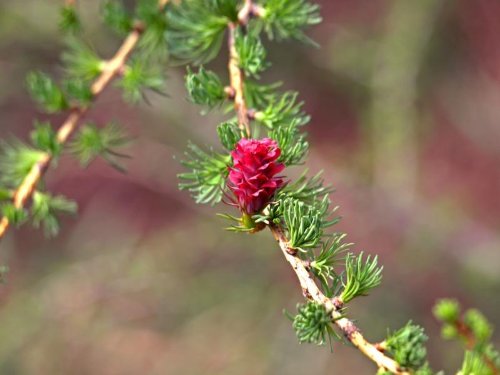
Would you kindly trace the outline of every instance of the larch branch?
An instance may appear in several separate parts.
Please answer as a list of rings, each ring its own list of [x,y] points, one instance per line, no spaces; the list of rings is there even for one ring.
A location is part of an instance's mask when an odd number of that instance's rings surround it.
[[[129,34],[113,57],[106,62],[101,73],[91,85],[91,90],[94,100],[98,97],[115,77],[120,74],[128,59],[136,47],[144,30],[144,26],[138,22]],[[40,158],[33,166],[19,186],[14,190],[13,197],[13,204],[18,209],[23,208],[30,198],[41,180],[53,159],[53,155],[49,153],[43,153]],[[88,107],[76,106],[70,112],[66,119],[59,128],[56,135],[57,142],[61,145],[64,145],[76,130],[80,122],[88,110]],[[0,221],[0,239],[3,238],[10,225],[9,219],[4,216]],[[168,0],[159,0],[159,5],[162,10],[167,5]]]
[[[303,260],[296,256],[296,251],[288,246],[288,241],[282,228],[278,226],[271,226],[270,228],[286,259],[295,272],[299,280],[304,296],[308,299],[324,306],[331,314],[332,320],[342,331],[347,339],[366,356],[374,362],[378,367],[399,375],[411,375],[406,371],[395,361],[380,351],[372,344],[367,341],[353,322],[342,315],[338,304],[324,295],[311,276]],[[230,78],[230,93],[234,98],[234,104],[240,130],[249,137],[250,133],[248,110],[244,95],[244,74],[239,65],[239,58],[235,44],[236,30],[240,27],[246,27],[251,16],[261,16],[264,11],[250,0],[246,0],[238,15],[238,23],[229,23],[228,27],[229,35],[228,39],[229,55],[229,62],[228,66]]]
[[[330,312],[333,321],[351,343],[380,368],[384,369],[398,375],[411,375],[405,370],[394,360],[377,349],[376,345],[372,344],[365,339],[356,325],[341,313],[342,302],[340,301],[326,297],[317,285],[301,259],[297,256],[295,251],[289,247],[287,238],[282,227],[278,226],[272,226],[270,228],[274,237],[277,241],[286,259],[294,271],[298,279],[302,289],[304,297],[309,300],[324,306],[326,310]]]

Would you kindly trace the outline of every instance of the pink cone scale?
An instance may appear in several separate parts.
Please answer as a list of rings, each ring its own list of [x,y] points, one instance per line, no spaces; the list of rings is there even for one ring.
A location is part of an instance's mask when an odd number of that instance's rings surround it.
[[[284,185],[283,177],[275,176],[284,170],[285,165],[277,161],[281,154],[281,151],[276,141],[268,138],[258,139],[247,139],[243,138],[237,143],[235,148],[231,153],[233,161],[233,166],[229,168],[229,187],[236,197],[237,203],[243,213],[251,216],[262,211],[273,198],[277,190]]]

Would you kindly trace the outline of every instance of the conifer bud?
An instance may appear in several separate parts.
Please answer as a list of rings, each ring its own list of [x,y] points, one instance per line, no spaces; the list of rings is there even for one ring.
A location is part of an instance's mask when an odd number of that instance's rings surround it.
[[[281,172],[285,168],[285,164],[277,162],[281,154],[281,150],[278,146],[276,141],[268,138],[258,140],[254,139],[241,139],[236,145],[235,149],[231,153],[233,161],[233,166],[229,168],[229,187],[236,197],[238,205],[244,214],[251,215],[258,213],[264,209],[274,196],[276,192],[284,183],[283,178],[275,175]]]

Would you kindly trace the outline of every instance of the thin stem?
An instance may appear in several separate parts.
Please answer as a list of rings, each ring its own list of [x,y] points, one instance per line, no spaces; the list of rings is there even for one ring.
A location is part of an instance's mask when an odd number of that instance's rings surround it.
[[[120,74],[128,59],[136,47],[144,30],[144,26],[138,23],[126,38],[118,50],[112,58],[107,61],[101,73],[91,85],[91,90],[94,102],[114,78]],[[18,209],[23,208],[32,195],[53,159],[53,155],[49,153],[43,153],[40,158],[33,166],[19,186],[14,190],[13,197],[13,204]],[[59,128],[56,135],[57,142],[63,146],[76,130],[82,119],[88,110],[88,107],[76,106],[70,112],[67,118]],[[0,221],[0,239],[4,237],[10,225],[8,217],[3,217]],[[160,0],[159,5],[162,10],[167,5],[168,0]]]
[[[239,66],[239,56],[237,52],[235,44],[236,32],[238,25],[231,22],[228,26],[228,36],[229,58],[228,68],[230,77],[230,84],[234,94],[234,105],[238,120],[239,127],[243,135],[249,138],[251,135],[250,124],[247,113],[248,111],[244,96],[244,74],[242,70]]]
[[[378,367],[398,375],[409,375],[410,373],[406,371],[395,361],[380,351],[377,346],[367,341],[361,333],[358,327],[350,320],[343,316],[341,309],[342,304],[325,296],[315,282],[303,262],[290,248],[284,230],[279,226],[269,227],[274,237],[278,242],[284,256],[295,272],[302,288],[303,294],[308,300],[313,301],[325,307],[325,309],[331,313],[332,320],[340,329],[348,340],[366,356],[378,366]]]
[[[234,105],[238,120],[238,125],[243,135],[249,138],[251,135],[250,122],[248,114],[248,108],[244,96],[244,73],[240,66],[240,59],[236,47],[236,33],[239,27],[246,27],[250,18],[252,17],[254,8],[255,6],[251,0],[245,0],[244,6],[241,9],[238,14],[238,23],[229,22],[228,27],[228,40],[229,58],[228,67],[230,79],[230,85],[231,93],[234,99]]]

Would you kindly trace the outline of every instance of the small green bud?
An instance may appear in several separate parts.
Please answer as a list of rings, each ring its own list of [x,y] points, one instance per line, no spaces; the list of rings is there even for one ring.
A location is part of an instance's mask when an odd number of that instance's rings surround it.
[[[466,311],[464,317],[464,321],[466,325],[470,327],[476,338],[480,342],[485,342],[491,337],[492,333],[492,327],[488,321],[481,312],[476,309],[470,309]]]
[[[450,323],[455,321],[459,318],[460,308],[459,304],[456,300],[448,299],[443,299],[439,301],[434,307],[433,312],[436,318],[442,321]]]
[[[444,339],[450,340],[455,338],[458,336],[458,332],[456,327],[450,324],[446,324],[442,327],[441,331],[441,335],[443,338]]]
[[[298,314],[293,319],[293,327],[296,331],[297,337],[300,343],[314,343],[318,345],[322,345],[326,343],[326,338],[335,335],[331,326],[332,318],[330,313],[326,311],[325,306],[317,304],[313,302],[309,302],[304,305],[298,305]]]
[[[388,336],[386,340],[388,350],[393,356],[396,361],[401,365],[408,368],[417,369],[424,365],[425,363],[427,352],[424,344],[428,339],[422,328],[409,322],[406,326]]]
[[[241,220],[243,227],[245,227],[247,229],[253,229],[255,225],[255,223],[250,215],[243,213]]]

